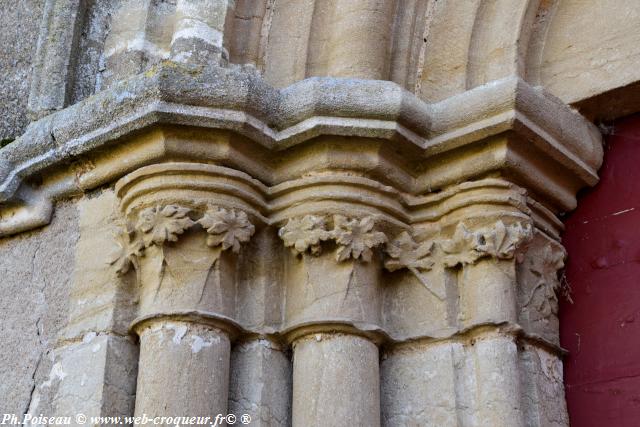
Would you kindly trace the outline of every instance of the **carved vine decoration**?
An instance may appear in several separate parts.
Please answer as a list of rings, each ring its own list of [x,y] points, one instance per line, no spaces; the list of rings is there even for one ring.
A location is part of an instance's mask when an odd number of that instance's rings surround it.
[[[301,218],[293,218],[289,220],[285,226],[281,227],[278,233],[280,238],[284,241],[285,247],[289,247],[295,255],[300,255],[308,251],[315,256],[321,254],[321,242],[330,239],[330,234],[326,228],[326,224],[325,219],[314,215],[307,215]]]
[[[210,206],[201,218],[196,221],[190,218],[193,213],[191,209],[172,204],[147,208],[139,213],[137,222],[133,228],[126,224],[122,225],[120,230],[115,237],[116,244],[118,248],[109,263],[115,266],[117,274],[122,276],[130,271],[131,267],[138,268],[138,259],[144,255],[146,249],[152,246],[161,246],[167,242],[176,242],[179,236],[198,222],[207,232],[207,238],[206,242],[209,247],[221,247],[222,251],[231,249],[234,253],[238,253],[242,243],[246,243],[255,232],[255,227],[249,220],[245,212],[236,210]]]
[[[133,230],[129,229],[126,225],[122,225],[120,230],[115,236],[115,241],[118,247],[111,257],[110,264],[115,266],[118,275],[122,276],[128,273],[132,267],[137,268],[137,259],[142,255],[144,248],[144,244],[141,239],[137,236]]]
[[[563,268],[565,255],[564,251],[554,248],[547,244],[542,250],[539,256],[533,257],[529,269],[536,278],[536,282],[529,295],[523,307],[532,307],[540,313],[544,319],[558,314],[558,295],[561,285],[558,275],[559,270]]]
[[[204,216],[197,221],[208,232],[207,241],[207,245],[211,247],[221,246],[223,250],[231,249],[235,253],[239,252],[241,243],[247,243],[255,231],[254,225],[250,222],[246,213],[242,211],[230,210],[212,206],[205,212]]]
[[[382,232],[374,230],[375,222],[372,217],[366,217],[359,219],[348,218],[341,215],[333,215],[333,229],[327,230],[327,222],[324,218],[313,215],[307,215],[301,218],[292,218],[280,229],[278,234],[284,242],[285,246],[290,248],[295,255],[300,255],[308,252],[313,255],[321,255],[321,241],[334,240],[338,246],[336,253],[336,258],[339,262],[351,259],[367,262],[371,261],[373,254],[373,249],[387,242],[387,236]]]
[[[387,242],[387,236],[382,232],[372,230],[375,224],[373,217],[367,217],[360,219],[350,219],[337,214],[334,218],[334,228],[331,232],[331,236],[339,246],[336,254],[338,261],[344,261],[350,258],[356,259],[361,259],[366,262],[371,261],[373,253],[372,249]]]
[[[390,271],[394,271],[404,268],[408,269],[427,289],[439,299],[444,300],[445,296],[439,291],[433,288],[424,277],[423,272],[432,270],[437,264],[446,267],[454,267],[458,265],[475,264],[480,258],[491,257],[499,259],[508,259],[513,258],[518,247],[530,240],[532,236],[532,228],[530,224],[523,225],[518,223],[507,226],[500,219],[493,226],[474,231],[470,231],[463,223],[459,223],[452,237],[448,239],[430,240],[420,243],[416,242],[408,232],[404,231],[393,241],[387,245],[386,250],[388,256],[385,262],[385,268]]]
[[[417,242],[409,232],[405,231],[389,242],[387,236],[382,232],[374,230],[376,224],[372,216],[359,219],[350,218],[340,215],[333,215],[333,228],[328,230],[326,218],[314,215],[307,216],[290,219],[279,231],[279,236],[295,255],[307,253],[318,256],[321,252],[321,242],[333,239],[338,246],[336,253],[337,260],[360,259],[365,262],[371,261],[374,248],[385,246],[386,255],[385,268],[390,271],[394,271],[405,268],[412,272],[428,290],[442,300],[446,297],[428,285],[422,273],[433,269],[435,265],[454,267],[458,265],[472,264],[485,257],[493,257],[499,259],[509,259],[514,257],[517,249],[532,238],[532,224],[517,223],[506,225],[500,220],[491,226],[471,232],[463,223],[459,223],[452,238]]]
[[[194,225],[194,221],[189,217],[190,209],[174,205],[166,205],[147,208],[141,211],[135,229],[140,232],[145,247],[147,248],[153,245],[163,245],[166,241],[173,242],[178,241],[178,236]]]

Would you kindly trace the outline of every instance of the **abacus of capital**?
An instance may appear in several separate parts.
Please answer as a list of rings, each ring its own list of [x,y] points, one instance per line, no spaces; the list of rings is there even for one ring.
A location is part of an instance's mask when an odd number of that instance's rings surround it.
[[[564,262],[559,215],[575,207],[577,190],[596,183],[602,156],[601,137],[596,127],[556,98],[511,72],[432,103],[383,76],[384,50],[371,45],[379,39],[347,37],[327,59],[327,72],[285,83],[257,66],[230,64],[226,37],[243,26],[227,28],[233,1],[178,1],[160,9],[158,20],[171,18],[173,33],[151,35],[166,42],[164,50],[136,38],[151,31],[133,10],[145,2],[124,2],[121,20],[113,20],[102,58],[101,90],[71,105],[57,106],[55,74],[42,72],[29,101],[35,120],[18,140],[0,151],[0,235],[11,235],[50,223],[56,201],[79,197],[79,223],[68,320],[51,357],[50,382],[34,389],[27,412],[54,414],[181,416],[249,415],[257,426],[568,426],[562,376],[562,355],[558,334],[558,299],[564,291],[558,276]],[[368,10],[362,24],[380,26],[386,15],[369,11],[366,0],[341,5]],[[61,38],[40,40],[43,59],[61,54]],[[53,12],[44,31],[65,31],[64,17]],[[260,45],[277,59],[288,53]],[[346,35],[348,21],[331,23]],[[313,28],[330,24],[320,19]]]

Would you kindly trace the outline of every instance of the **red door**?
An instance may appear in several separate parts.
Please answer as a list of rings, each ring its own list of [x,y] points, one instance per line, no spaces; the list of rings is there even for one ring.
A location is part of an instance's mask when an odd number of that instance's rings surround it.
[[[568,217],[563,241],[569,254],[565,275],[572,290],[573,305],[565,300],[561,304],[561,344],[571,353],[565,360],[565,377],[566,393],[571,422],[573,427],[640,426],[640,114],[617,122],[607,131],[604,165],[600,172],[601,181],[597,186],[580,197],[577,210]]]

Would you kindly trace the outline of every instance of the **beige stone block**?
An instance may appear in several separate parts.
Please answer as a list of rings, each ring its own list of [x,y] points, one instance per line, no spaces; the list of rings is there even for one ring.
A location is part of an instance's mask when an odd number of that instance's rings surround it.
[[[136,417],[145,414],[149,417],[163,416],[172,417],[213,416],[227,413],[230,357],[230,342],[225,332],[212,327],[185,322],[166,320],[156,320],[142,326],[137,330],[140,337],[140,352],[135,411]]]
[[[352,261],[336,262],[336,253],[328,252],[319,256],[287,257],[285,271],[287,283],[286,298],[286,322],[288,326],[313,322],[336,321],[357,322],[373,325],[379,324],[381,301],[380,286],[379,282],[380,268],[374,261],[368,262]]]
[[[110,335],[98,335],[94,332],[85,335],[81,342],[69,344],[56,349],[52,354],[52,362],[48,378],[36,386],[29,410],[29,414],[36,416],[44,413],[50,416],[70,417],[75,423],[75,414],[82,414],[88,417],[105,416],[131,416],[133,412],[136,388],[135,381],[137,367],[138,349],[131,339]]]
[[[77,339],[91,332],[113,332],[123,335],[127,334],[130,323],[135,316],[137,300],[135,285],[135,273],[131,273],[124,277],[118,277],[116,270],[110,263],[112,255],[116,250],[115,236],[119,229],[116,207],[116,199],[112,190],[104,190],[93,197],[80,199],[78,204],[80,235],[75,251],[75,265],[71,290],[69,319],[64,332],[65,339]]]
[[[490,336],[488,337],[478,337],[470,350],[474,361],[476,380],[477,405],[474,417],[477,421],[477,426],[516,427],[525,425],[521,400],[522,392],[519,375],[518,350],[513,337],[507,336]],[[474,392],[471,390],[466,388],[466,392]]]
[[[457,398],[460,376],[464,373],[455,365],[454,348],[460,348],[461,344],[449,341],[440,343],[419,343],[403,345],[384,353],[381,364],[381,386],[382,426],[395,427],[425,426],[438,427],[459,426],[458,408],[463,405]]]
[[[460,310],[460,320],[463,327],[468,327],[484,323],[517,322],[516,282],[515,259],[505,260],[487,259],[480,261],[476,264],[464,266],[459,276]]]
[[[232,350],[229,401],[229,412],[235,414],[239,420],[243,414],[251,415],[251,424],[260,427],[285,427],[291,425],[291,412],[292,366],[289,356],[286,351],[270,341],[263,339],[254,339],[236,344]]]
[[[553,427],[565,427],[570,425],[564,395],[563,372],[562,361],[559,356],[534,345],[522,344],[519,357],[523,398],[522,402],[527,426],[538,427],[546,426]]]
[[[292,426],[297,427],[304,427],[373,426],[380,425],[380,397],[379,358],[377,346],[366,338],[352,335],[318,333],[302,338],[294,343]]]

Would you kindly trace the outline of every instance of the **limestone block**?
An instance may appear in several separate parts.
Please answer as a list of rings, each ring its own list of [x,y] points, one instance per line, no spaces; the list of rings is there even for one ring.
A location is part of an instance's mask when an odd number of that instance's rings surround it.
[[[515,260],[500,260],[490,259],[481,261],[474,265],[468,265],[463,268],[460,279],[460,321],[466,327],[489,322],[496,323],[517,321],[516,284]]]
[[[284,296],[285,290],[283,256],[287,253],[280,239],[272,228],[258,229],[239,255],[239,264],[243,267],[238,269],[237,282],[237,299],[235,316],[239,322],[251,329],[257,328],[267,330],[276,329],[281,326],[284,308]]]
[[[52,362],[47,379],[36,385],[28,413],[34,416],[45,414],[49,416],[72,417],[80,412],[87,416],[129,416],[133,413],[135,390],[135,381],[138,353],[137,348],[131,339],[107,334],[98,335],[94,332],[86,334],[81,342],[68,344],[58,348],[52,354]]]
[[[28,108],[32,118],[39,118],[67,106],[70,98],[69,88],[73,80],[73,70],[75,61],[78,54],[77,50],[84,10],[84,4],[77,0],[48,0],[43,10],[43,20],[37,45],[31,88],[28,103]]]
[[[383,316],[385,328],[392,331],[400,337],[434,336],[447,335],[458,327],[458,305],[457,286],[458,286],[456,273],[447,269],[438,269],[427,272],[420,273],[421,279],[417,278],[415,274],[409,271],[394,275],[394,279],[383,277],[384,287],[384,301]],[[440,299],[424,285],[422,281],[438,289],[443,290],[445,297]]]
[[[150,322],[138,328],[140,339],[140,353],[135,411],[137,417],[146,414],[150,417],[163,416],[208,416],[227,413],[230,357],[230,343],[226,333],[218,329],[187,322],[158,320]]]
[[[564,396],[564,391],[562,361],[558,355],[536,346],[525,344],[520,351],[521,381],[523,389],[523,408],[527,426],[543,426],[564,427],[569,426],[569,420],[565,400],[552,397],[555,396]]]
[[[232,349],[229,400],[229,412],[235,414],[238,419],[244,414],[249,414],[254,425],[261,427],[291,426],[291,414],[292,366],[289,356],[286,351],[273,343],[263,339],[254,339],[244,342],[240,342]]]
[[[0,124],[0,141],[13,140],[24,131],[28,123],[27,110],[27,102],[31,78],[33,58],[36,50],[39,29],[45,1],[41,0],[23,0],[11,2],[11,7],[5,7],[0,17],[0,24],[3,30],[0,34],[0,69],[4,70],[0,78],[0,105],[2,105],[2,120]]]
[[[177,0],[175,14],[175,24],[171,42],[172,58],[179,62],[203,64],[218,62],[223,55],[227,59],[229,53],[223,51],[223,37],[225,29],[225,22],[230,19],[228,12],[234,4],[234,0]]]
[[[328,252],[318,256],[288,257],[284,268],[287,278],[286,323],[290,326],[318,321],[339,321],[358,322],[374,325],[379,323],[381,300],[379,280],[380,271],[375,262],[364,263],[357,261],[336,262],[335,253]]]
[[[383,354],[381,365],[381,386],[382,426],[425,426],[442,427],[459,425],[459,412],[463,411],[462,402],[458,402],[458,397],[461,378],[464,372],[454,364],[454,347],[461,347],[461,343],[443,342],[441,343],[420,343],[404,345]]]
[[[518,352],[517,346],[512,337],[495,336],[497,337],[483,337],[476,340],[471,351],[474,362],[477,387],[476,391],[478,398],[474,416],[479,426],[485,425],[511,427],[521,426],[525,425],[521,400],[522,396],[522,390],[519,377]],[[464,388],[468,392],[472,392],[472,389]]]
[[[51,367],[50,356],[56,344],[59,333],[64,329],[71,304],[69,300],[74,266],[74,249],[79,238],[77,205],[73,202],[60,203],[51,223],[48,227],[14,237],[0,239],[0,286],[2,293],[0,340],[0,375],[3,379],[0,383],[0,412],[5,413],[25,413],[33,400],[38,384],[45,381]]]
[[[235,314],[236,284],[234,280],[236,275],[235,254],[223,253],[218,249],[212,250],[206,243],[206,234],[201,231],[194,231],[185,233],[177,244],[168,243],[160,247],[147,248],[140,264],[140,274],[143,285],[140,291],[140,316],[152,315],[156,313],[201,310],[232,318]]]
[[[293,364],[293,388],[292,425],[313,427],[328,426],[335,427],[347,425],[361,427],[380,425],[380,400],[379,359],[377,346],[366,338],[350,335],[320,333],[310,335],[295,342]]]
[[[64,334],[65,339],[76,339],[90,332],[113,332],[125,336],[137,310],[137,299],[135,288],[135,275],[132,271],[127,277],[118,277],[115,267],[111,263],[118,249],[115,239],[119,229],[118,224],[119,219],[116,209],[116,200],[112,190],[105,190],[89,197],[78,200],[80,235],[75,252],[75,264],[70,299],[71,304],[69,318]]]
[[[567,103],[574,103],[615,88],[626,86],[638,80],[638,69],[628,65],[637,61],[639,56],[637,26],[640,21],[637,5],[633,0],[614,1],[607,0],[594,2],[561,2],[549,13],[544,17],[546,30],[544,47],[540,67],[541,82],[554,94]],[[629,11],[621,15],[616,12],[621,10]]]

